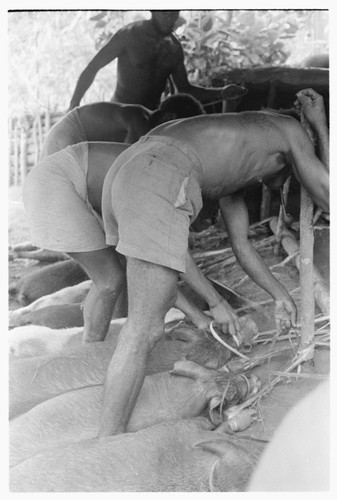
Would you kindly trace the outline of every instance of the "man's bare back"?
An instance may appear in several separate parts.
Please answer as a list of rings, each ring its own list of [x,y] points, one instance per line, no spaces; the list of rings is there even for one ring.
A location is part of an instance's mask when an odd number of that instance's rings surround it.
[[[204,194],[211,198],[220,198],[241,190],[258,182],[272,183],[274,187],[280,187],[274,183],[276,176],[280,178],[280,186],[293,167],[296,176],[308,190],[318,205],[322,204],[328,208],[324,198],[324,186],[328,186],[328,174],[315,155],[313,147],[302,126],[293,118],[272,113],[252,111],[248,112],[208,115],[180,120],[161,125],[152,130],[148,135],[161,135],[175,138],[191,146],[199,158],[204,168],[204,178],[199,180]]]

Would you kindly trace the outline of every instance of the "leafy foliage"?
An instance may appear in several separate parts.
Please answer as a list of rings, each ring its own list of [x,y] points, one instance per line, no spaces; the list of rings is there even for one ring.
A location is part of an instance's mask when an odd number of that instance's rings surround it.
[[[305,30],[309,20],[313,13],[309,11],[194,11],[187,13],[189,19],[182,29],[181,37],[184,48],[186,65],[191,81],[196,81],[200,84],[209,85],[215,73],[233,68],[252,67],[271,65],[284,65],[291,53],[291,42],[298,32]]]

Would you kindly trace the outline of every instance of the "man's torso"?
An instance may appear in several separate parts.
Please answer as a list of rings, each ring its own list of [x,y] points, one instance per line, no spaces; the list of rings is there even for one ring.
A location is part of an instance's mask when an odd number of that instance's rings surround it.
[[[247,113],[231,114],[207,115],[181,120],[177,120],[160,126],[151,131],[148,135],[159,135],[172,137],[188,144],[195,152],[204,167],[204,172],[202,192],[210,198],[218,198],[228,195],[265,180],[265,179],[291,167],[291,162],[289,154],[289,144],[284,131],[287,125],[296,122],[291,118],[272,115],[256,112],[245,112]]]
[[[146,29],[148,25],[139,25],[136,23],[123,29],[122,33],[125,49],[118,59],[118,80],[114,98],[120,102],[124,102],[142,104],[153,110],[157,105],[161,94],[164,90],[167,79],[179,62],[181,56],[180,43],[173,34],[163,37],[156,36],[152,30]]]

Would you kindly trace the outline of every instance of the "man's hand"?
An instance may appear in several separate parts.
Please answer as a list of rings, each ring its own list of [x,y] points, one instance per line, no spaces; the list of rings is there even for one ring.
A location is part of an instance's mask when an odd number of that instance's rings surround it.
[[[277,329],[288,329],[292,326],[295,327],[297,322],[297,311],[296,306],[293,300],[290,297],[275,301],[275,320]]]
[[[210,311],[213,318],[216,323],[220,324],[223,332],[225,333],[229,332],[233,337],[240,333],[240,324],[237,316],[233,310],[230,306],[225,300],[226,299],[222,299],[215,307],[210,307]]]
[[[306,119],[312,127],[316,130],[322,124],[326,125],[326,116],[323,97],[311,88],[300,90],[296,95],[297,99],[294,104],[298,112],[302,111]]]

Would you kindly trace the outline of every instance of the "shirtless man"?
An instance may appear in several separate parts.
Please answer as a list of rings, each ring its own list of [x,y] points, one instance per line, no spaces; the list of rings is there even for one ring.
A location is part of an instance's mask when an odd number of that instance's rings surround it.
[[[234,84],[221,88],[204,88],[190,84],[188,80],[184,62],[183,48],[173,31],[174,26],[179,16],[179,10],[163,11],[151,11],[151,19],[131,23],[117,31],[108,42],[94,57],[89,63],[80,76],[70,103],[69,110],[79,105],[83,96],[93,82],[98,71],[117,58],[118,59],[116,88],[111,101],[132,104],[140,104],[152,110],[157,108],[166,85],[167,79],[171,76],[179,93],[187,93],[192,95],[202,103],[218,100],[226,100],[239,97],[245,94],[246,90]]]
[[[165,315],[176,299],[178,273],[185,273],[185,280],[195,290],[201,290],[202,276],[188,252],[188,234],[190,222],[195,218],[202,206],[202,194],[221,200],[221,209],[233,249],[241,265],[252,278],[275,299],[275,317],[281,328],[296,322],[296,307],[287,291],[273,276],[247,239],[248,217],[242,192],[246,187],[262,181],[278,189],[292,170],[318,206],[329,212],[329,177],[327,165],[317,158],[313,145],[300,123],[291,117],[262,112],[243,112],[235,114],[206,115],[167,123],[156,128],[119,156],[105,177],[102,199],[102,211],[107,243],[127,258],[128,318],[120,333],[117,346],[109,366],[105,386],[104,404],[99,436],[113,435],[124,432],[143,382],[147,355],[163,334]],[[297,93],[297,98],[310,124],[318,134],[320,146],[328,148],[328,132],[322,98],[310,88]],[[218,309],[225,315],[226,305],[212,294],[207,298],[214,318]],[[227,324],[229,331],[238,331],[237,316],[228,308]]]
[[[117,142],[133,143],[156,126],[170,120],[194,116],[205,113],[202,106],[193,96],[186,94],[176,94],[162,101],[157,110],[152,111],[141,105],[104,102],[99,102],[77,107],[61,118],[50,130],[44,142],[41,154],[41,159],[72,144],[88,141]]]

